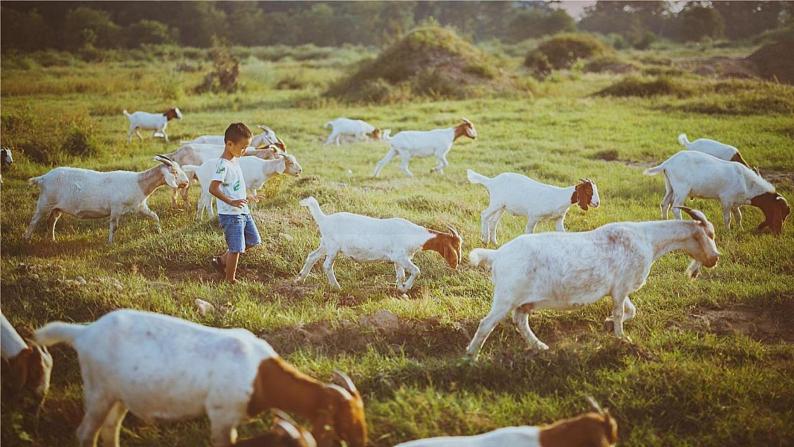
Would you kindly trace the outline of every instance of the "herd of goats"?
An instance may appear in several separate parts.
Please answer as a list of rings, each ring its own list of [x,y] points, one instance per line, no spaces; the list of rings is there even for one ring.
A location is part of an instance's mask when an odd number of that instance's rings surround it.
[[[46,347],[63,342],[77,350],[83,384],[85,414],[76,432],[81,446],[95,446],[99,438],[105,446],[118,446],[122,421],[128,410],[145,421],[209,416],[212,446],[353,446],[367,446],[367,427],[362,396],[349,376],[337,371],[331,384],[306,375],[281,358],[267,342],[244,329],[218,329],[162,314],[123,309],[108,313],[89,325],[53,321],[36,331],[33,340],[23,340],[2,314],[2,355],[12,388],[43,398],[49,387],[52,359]],[[644,174],[663,174],[666,193],[661,203],[661,221],[612,223],[584,232],[565,232],[564,219],[571,205],[585,210],[601,205],[596,182],[586,177],[570,187],[551,186],[512,172],[489,177],[467,170],[468,181],[486,187],[491,202],[481,214],[481,242],[497,245],[496,229],[505,211],[527,218],[525,233],[495,249],[479,248],[469,251],[470,264],[488,266],[495,288],[490,312],[483,318],[465,353],[473,361],[494,327],[509,314],[531,349],[548,350],[529,327],[528,316],[534,309],[565,308],[592,303],[609,294],[614,302],[607,324],[617,337],[625,338],[623,324],[637,315],[629,295],[644,286],[654,260],[672,251],[683,251],[692,259],[686,273],[696,278],[702,266],[714,267],[719,259],[714,226],[702,212],[683,205],[688,196],[720,200],[725,226],[742,221],[741,205],[758,207],[765,217],[757,230],[780,234],[790,211],[787,201],[748,164],[736,148],[707,138],[690,141],[682,133],[678,140],[686,148]],[[184,143],[172,154],[154,156],[159,165],[142,172],[104,172],[61,166],[28,181],[40,189],[36,210],[24,236],[29,239],[40,221],[46,218],[53,241],[56,222],[63,213],[82,218],[110,218],[109,243],[122,215],[137,212],[159,224],[159,217],[147,207],[147,198],[162,185],[172,188],[174,205],[180,192],[185,202],[191,181],[197,180],[202,187],[196,216],[213,212],[207,170],[223,152],[223,135],[206,135]],[[308,209],[321,234],[320,246],[309,254],[296,280],[305,280],[319,259],[331,287],[341,289],[332,266],[339,253],[360,262],[385,261],[394,264],[398,291],[410,291],[421,271],[411,260],[420,249],[438,252],[453,270],[462,262],[462,237],[455,228],[429,229],[400,218],[383,219],[345,212],[325,214],[316,199],[310,196],[299,201]],[[507,427],[479,435],[430,438],[402,443],[400,447],[609,446],[617,441],[617,421],[590,398],[594,410],[550,425]],[[461,137],[478,138],[474,124],[465,118],[451,128],[422,131],[402,131],[393,136],[361,120],[339,118],[325,124],[332,129],[326,143],[339,145],[342,140],[371,139],[389,144],[387,155],[376,164],[373,175],[377,177],[392,158],[399,155],[404,175],[413,176],[408,167],[411,158],[433,156],[439,161],[432,171],[442,173],[454,142]],[[247,188],[252,195],[274,174],[300,175],[302,167],[271,128],[260,126],[261,131],[239,162]],[[175,107],[163,113],[123,112],[130,122],[128,140],[148,129],[167,140],[166,127],[170,120],[183,118]],[[251,439],[237,440],[236,426],[268,409],[276,413],[271,431]],[[537,223],[553,219],[557,231],[533,234]],[[13,163],[10,150],[2,149],[3,168]],[[299,416],[310,424],[311,430],[303,428],[286,413]],[[666,220],[671,208],[676,220]],[[681,220],[683,210],[692,220]]]

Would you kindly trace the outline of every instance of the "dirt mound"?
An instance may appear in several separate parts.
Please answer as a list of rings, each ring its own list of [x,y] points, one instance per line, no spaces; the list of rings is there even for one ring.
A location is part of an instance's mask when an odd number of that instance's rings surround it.
[[[697,329],[721,335],[744,335],[756,340],[764,342],[771,342],[784,341],[790,343],[794,342],[794,331],[789,320],[794,313],[794,307],[791,303],[774,309],[762,309],[746,306],[738,306],[721,309],[701,309],[692,315],[696,320]]]
[[[760,73],[764,78],[790,84],[794,84],[794,57],[792,57],[792,48],[794,48],[794,34],[788,34],[775,43],[769,44],[762,47],[749,56],[747,59],[756,65]]]
[[[750,60],[743,58],[736,58],[717,56],[718,57],[689,59],[679,62],[676,65],[685,71],[689,71],[702,76],[722,78],[730,78],[751,79],[758,78],[759,74],[756,65]]]
[[[515,89],[514,83],[498,68],[495,60],[456,35],[453,31],[438,26],[430,26],[416,29],[385,50],[374,60],[365,63],[355,73],[332,86],[325,95],[353,102],[388,102],[408,99],[413,96],[460,98],[479,96],[485,93]]]

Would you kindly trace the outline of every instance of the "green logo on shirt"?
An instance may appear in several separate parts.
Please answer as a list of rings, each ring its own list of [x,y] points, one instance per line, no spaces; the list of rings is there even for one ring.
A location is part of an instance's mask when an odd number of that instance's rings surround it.
[[[233,191],[237,191],[239,190],[241,185],[239,180],[234,184],[233,189]]]

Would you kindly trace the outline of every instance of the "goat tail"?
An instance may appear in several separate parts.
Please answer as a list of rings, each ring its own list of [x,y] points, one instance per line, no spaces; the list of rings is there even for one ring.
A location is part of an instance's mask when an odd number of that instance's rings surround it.
[[[123,113],[128,119],[131,116],[129,112],[125,109],[124,108]]]
[[[664,171],[665,167],[664,168],[664,163],[663,163],[659,165],[651,168],[646,169],[643,173],[645,175],[652,176]]]
[[[480,248],[472,250],[469,254],[469,260],[472,265],[479,266],[484,264],[489,267],[492,265],[496,254],[497,250],[489,249],[485,249]]]
[[[390,141],[392,139],[391,134],[391,129],[385,129],[382,134],[382,140],[386,141]]]
[[[689,144],[690,146],[690,142],[688,139],[686,134],[684,133],[682,133],[678,135],[678,142],[683,146],[688,148]]]
[[[68,323],[57,321],[49,323],[36,331],[34,337],[35,341],[42,346],[49,346],[61,343],[65,343],[73,347],[76,338],[86,329],[86,325]]]
[[[304,199],[300,200],[299,205],[309,208],[309,210],[314,220],[318,223],[326,216],[322,211],[318,202],[313,196],[311,196]]]
[[[480,184],[487,185],[487,182],[492,179],[477,173],[471,169],[467,169],[467,177],[470,183],[475,184]]]
[[[44,175],[40,176],[34,177],[28,179],[28,181],[27,181],[29,185],[40,185]]]
[[[334,127],[332,125],[333,121],[328,121],[330,122],[325,123],[324,128],[330,128]]]

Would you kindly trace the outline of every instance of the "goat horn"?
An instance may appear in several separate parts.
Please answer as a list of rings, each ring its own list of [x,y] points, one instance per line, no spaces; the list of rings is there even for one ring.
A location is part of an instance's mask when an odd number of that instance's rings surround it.
[[[339,370],[334,370],[334,378],[339,380],[342,382],[343,388],[355,396],[360,396],[360,395],[355,385],[349,376]]]
[[[593,408],[594,409],[601,414],[605,414],[605,411],[593,397],[588,395],[586,398],[587,400]]]
[[[279,419],[286,421],[294,425],[298,425],[297,424],[293,418],[288,414],[282,410],[278,409],[273,409],[274,416]]]
[[[303,439],[303,437],[296,425],[286,420],[276,420],[276,426],[281,429],[285,432],[294,440],[299,441]]]
[[[677,208],[687,213],[692,219],[697,221],[705,225],[709,221],[706,217],[701,211],[684,206],[676,206],[673,208]]]
[[[448,224],[446,226],[450,231],[453,234],[459,238],[460,238],[460,236],[458,232],[455,228]]]

